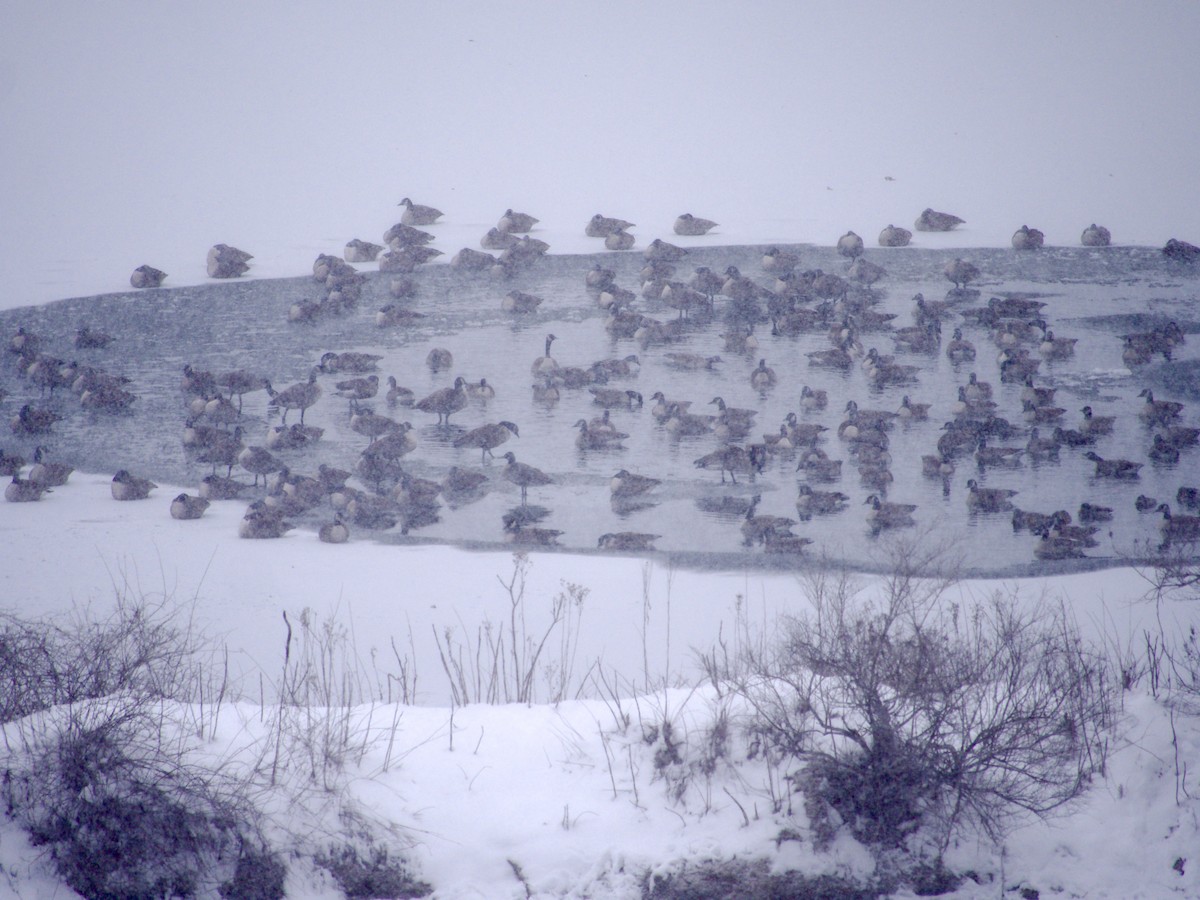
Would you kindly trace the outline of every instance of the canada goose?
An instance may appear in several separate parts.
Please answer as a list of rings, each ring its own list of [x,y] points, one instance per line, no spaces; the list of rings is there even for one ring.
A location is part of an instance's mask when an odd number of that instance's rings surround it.
[[[1110,521],[1113,519],[1113,508],[1090,503],[1085,501],[1080,506],[1078,512],[1079,521],[1083,524],[1087,524]]]
[[[1041,533],[1040,539],[1034,546],[1034,555],[1037,559],[1046,561],[1081,558],[1085,556],[1083,545],[1077,541],[1061,536],[1055,536],[1047,529]]]
[[[801,484],[798,488],[798,495],[795,505],[801,519],[807,521],[814,515],[828,515],[837,513],[846,509],[849,501],[848,495],[838,491],[817,491],[807,484]]]
[[[371,399],[377,395],[379,388],[379,377],[373,374],[369,376],[339,381],[335,384],[337,395],[346,398],[352,402]]]
[[[683,213],[676,218],[673,225],[673,230],[675,234],[683,236],[699,236],[704,235],[717,226],[716,222],[695,216],[690,213]]]
[[[198,462],[212,464],[212,474],[216,474],[217,466],[223,466],[227,468],[226,477],[231,475],[233,465],[238,461],[239,455],[244,448],[242,440],[244,430],[239,426],[231,432],[223,430],[217,430],[208,438],[195,457]]]
[[[807,385],[804,385],[801,390],[800,403],[800,407],[807,411],[813,411],[826,409],[828,404],[828,395],[825,389],[814,389]]]
[[[752,372],[750,378],[750,383],[752,388],[761,392],[769,389],[775,386],[778,380],[775,370],[768,366],[765,359],[760,359],[757,367]]]
[[[1011,520],[1013,533],[1024,530],[1040,534],[1061,524],[1066,524],[1070,522],[1070,514],[1064,510],[1059,510],[1052,513],[1042,513],[1024,510],[1014,507]]]
[[[1176,500],[1179,505],[1185,508],[1195,510],[1200,510],[1200,490],[1194,487],[1182,486],[1178,490],[1176,496]]]
[[[399,431],[402,427],[400,422],[390,417],[375,413],[368,409],[360,409],[354,400],[351,404],[350,428],[356,433],[364,436],[373,441],[385,435]]]
[[[492,450],[507,441],[511,435],[519,438],[519,431],[516,424],[509,421],[501,421],[497,423],[482,425],[455,438],[452,445],[456,448],[471,447],[477,447],[481,449],[481,461],[492,455]]]
[[[1087,434],[1075,429],[1065,429],[1061,427],[1055,427],[1053,434],[1053,438],[1058,444],[1070,447],[1077,447],[1090,446],[1096,443],[1096,439],[1093,435]]]
[[[752,477],[763,470],[765,463],[765,453],[754,447],[747,448],[734,444],[729,444],[694,461],[694,467],[709,470],[716,468],[720,471],[722,483],[725,483],[725,472],[729,472],[731,481],[736,484],[736,474],[740,472]]]
[[[654,402],[650,409],[651,416],[658,422],[664,422],[671,414],[672,406],[680,412],[686,412],[691,405],[690,401],[669,401],[662,391],[656,391],[650,398]]]
[[[465,495],[473,494],[489,482],[489,477],[482,472],[465,469],[457,466],[452,466],[441,482],[441,493],[449,498],[454,497],[459,502],[463,501]],[[455,502],[451,502],[452,507]]]
[[[852,231],[848,231],[838,239],[836,246],[837,252],[842,256],[854,260],[863,253],[864,245],[862,238]]]
[[[506,464],[502,477],[521,488],[522,507],[526,504],[528,487],[541,486],[554,483],[554,479],[539,469],[527,464],[518,462],[513,452],[509,451],[504,454]]]
[[[340,512],[335,514],[334,521],[324,523],[319,527],[318,538],[322,543],[338,544],[347,543],[350,535],[349,528]]]
[[[542,297],[516,290],[512,290],[506,294],[501,303],[502,311],[518,314],[534,314],[543,301]]]
[[[273,510],[260,503],[252,505],[239,524],[239,537],[246,539],[276,539],[282,537],[295,526],[284,519],[281,512]]]
[[[990,512],[1008,511],[1014,507],[1010,499],[1020,492],[1014,489],[998,488],[981,488],[975,479],[969,479],[967,483],[968,492],[967,501],[968,508],[973,511]]]
[[[965,220],[952,214],[936,211],[927,207],[917,218],[914,226],[918,231],[933,232],[940,232],[949,231],[960,224],[964,224]]]
[[[835,368],[846,370],[850,368],[853,363],[853,358],[849,351],[850,341],[848,340],[836,348],[806,352],[810,365],[822,367]]]
[[[249,270],[248,261],[254,257],[247,252],[220,242],[209,249],[206,262],[208,277],[225,279],[237,277]]]
[[[384,243],[394,250],[412,246],[422,246],[431,242],[435,239],[434,235],[402,222],[395,224],[383,233],[382,239]]]
[[[132,475],[127,469],[120,469],[115,473],[111,482],[111,493],[114,500],[125,501],[146,499],[151,491],[159,486],[149,480]]]
[[[912,236],[912,232],[907,229],[890,224],[882,229],[879,235],[878,240],[879,245],[883,247],[903,247],[908,246],[911,241]]]
[[[438,415],[438,425],[449,425],[449,416],[467,406],[467,398],[465,390],[465,379],[458,375],[455,380],[453,387],[441,388],[414,404],[414,408],[426,413],[434,413]]]
[[[643,257],[647,260],[672,263],[680,260],[689,253],[685,248],[678,246],[656,238],[647,245],[643,251]]]
[[[1146,388],[1139,393],[1138,397],[1145,397],[1146,401],[1139,415],[1143,421],[1150,425],[1164,425],[1169,423],[1180,416],[1184,404],[1173,401],[1155,400],[1151,388]]]
[[[603,267],[598,263],[594,263],[585,274],[585,286],[591,290],[601,291],[613,285],[616,275],[615,271],[610,268]]]
[[[10,502],[34,502],[40,500],[43,493],[52,492],[50,487],[34,481],[21,478],[14,473],[11,481],[5,488],[5,499]]]
[[[1037,406],[1028,400],[1022,401],[1023,415],[1027,422],[1043,425],[1053,425],[1059,423],[1067,410],[1059,407]]]
[[[217,383],[215,375],[211,371],[196,370],[189,364],[185,364],[183,368],[183,376],[181,380],[181,390],[188,396],[207,399],[217,396],[221,393],[221,388]]]
[[[897,413],[900,418],[912,421],[927,421],[931,404],[927,403],[915,403],[911,401],[909,395],[903,395],[901,405]]]
[[[541,357],[536,358],[531,366],[531,374],[535,377],[552,374],[558,371],[559,365],[555,359],[551,356],[551,343],[558,338],[553,334],[548,334],[545,339],[544,353]]]
[[[970,262],[960,258],[956,258],[944,266],[944,276],[953,283],[956,289],[964,289],[971,282],[979,279],[981,273],[977,266]]]
[[[1139,471],[1143,464],[1121,459],[1103,459],[1092,451],[1088,451],[1083,456],[1095,463],[1095,476],[1119,479],[1135,479],[1139,477]]]
[[[1140,513],[1156,510],[1159,504],[1156,498],[1150,497],[1141,493],[1135,500],[1135,509]]]
[[[868,287],[875,284],[887,275],[886,269],[860,256],[858,256],[847,270],[847,277],[857,283]]]
[[[22,470],[26,463],[25,458],[16,453],[9,453],[0,449],[0,476],[15,476]]]
[[[55,487],[65,485],[74,468],[64,463],[47,461],[47,449],[39,445],[34,452],[34,463],[28,474],[28,480],[40,484],[45,487]]]
[[[1039,351],[1049,359],[1064,359],[1073,355],[1075,350],[1076,338],[1068,338],[1056,337],[1052,329],[1045,329],[1043,339],[1039,345]]]
[[[948,455],[939,454],[922,456],[922,471],[924,476],[931,477],[948,478],[954,474],[955,468],[953,461]]]
[[[1037,229],[1022,225],[1012,236],[1011,243],[1014,249],[1019,250],[1025,250],[1038,249],[1042,247],[1044,243],[1044,233]]]
[[[798,461],[796,471],[803,469],[808,480],[821,483],[830,483],[840,480],[842,471],[843,460],[837,459],[830,459],[819,451],[810,451],[803,453]]]
[[[1176,540],[1192,542],[1200,538],[1200,516],[1188,515],[1173,515],[1168,503],[1161,503],[1156,510],[1162,513],[1163,519],[1160,524],[1165,544]]]
[[[1057,460],[1061,444],[1052,437],[1042,437],[1035,425],[1031,430],[1025,449],[1026,453],[1032,458],[1036,460],[1050,459]]]
[[[202,479],[198,492],[201,498],[212,500],[228,500],[238,498],[246,485],[228,476],[208,475]]]
[[[288,411],[295,409],[300,409],[300,420],[303,424],[305,411],[317,402],[322,392],[321,386],[316,383],[317,371],[315,367],[310,373],[307,381],[294,384],[281,391],[275,391],[268,380],[266,386],[267,392],[271,399],[271,404],[281,409],[283,413],[282,421],[285,425]]]
[[[753,427],[753,420],[758,414],[757,410],[747,408],[729,407],[721,396],[716,396],[710,401],[710,405],[717,405],[719,412],[719,416],[724,416],[727,421],[739,427],[744,426],[748,428]]]
[[[271,450],[293,450],[305,447],[319,440],[324,434],[324,428],[294,423],[288,426],[281,425],[273,427],[267,434],[264,442],[266,447]]]
[[[620,469],[610,480],[610,495],[615,498],[626,498],[644,495],[660,484],[662,480],[647,476],[631,473],[625,469]]]
[[[635,240],[634,236],[623,230],[616,230],[609,233],[605,236],[605,245],[606,249],[614,251],[623,251],[630,250],[634,246]]]
[[[78,349],[105,349],[114,339],[112,335],[85,325],[78,328],[73,339],[73,346]]]
[[[56,422],[61,421],[61,416],[47,408],[34,407],[27,403],[20,408],[17,415],[13,417],[10,424],[13,432],[19,435],[35,435],[48,433]]]
[[[969,373],[968,382],[963,388],[967,401],[991,400],[993,396],[993,389],[990,383],[979,381],[976,372],[973,371]]]
[[[625,449],[619,442],[630,435],[613,429],[592,427],[587,420],[580,418],[573,427],[579,428],[579,433],[576,438],[576,448],[583,450],[592,450]]]
[[[663,424],[667,431],[676,436],[681,437],[712,433],[715,428],[717,420],[716,416],[691,413],[685,410],[691,403],[686,401],[682,403],[670,403]]]
[[[704,294],[711,300],[717,294],[721,292],[726,279],[706,266],[695,267],[693,274],[689,280],[689,285]]]
[[[661,537],[661,535],[635,532],[620,532],[616,533],[605,533],[600,536],[597,543],[598,549],[621,552],[638,552],[654,550],[653,542]]]
[[[395,376],[388,376],[388,389],[385,396],[386,401],[389,406],[401,406],[410,407],[414,404],[415,394],[411,389],[399,385]]]
[[[428,352],[426,359],[426,365],[431,371],[435,373],[452,367],[454,362],[453,354],[448,349],[435,347]]]
[[[160,287],[168,274],[150,265],[142,265],[135,269],[129,278],[131,286],[138,289],[155,288]]]
[[[773,534],[786,534],[796,522],[792,518],[772,515],[756,515],[756,509],[761,500],[761,494],[755,494],[752,498],[741,525],[745,545],[750,546],[755,543],[765,543],[768,535]]]
[[[1170,259],[1181,262],[1194,262],[1200,259],[1200,248],[1185,241],[1172,238],[1165,243],[1162,251],[1163,255]]]
[[[1106,247],[1111,245],[1111,234],[1108,228],[1093,223],[1083,230],[1081,237],[1081,245],[1089,247]]]
[[[210,505],[210,501],[203,497],[190,495],[185,492],[178,495],[172,500],[169,509],[171,517],[178,520],[190,520],[199,519]]]
[[[516,234],[522,234],[530,232],[541,221],[528,213],[515,212],[509,207],[499,219],[496,227],[501,233]]]
[[[916,524],[912,515],[918,507],[914,504],[908,504],[882,501],[877,494],[870,494],[863,503],[872,507],[867,513],[867,519],[873,533],[877,533],[881,530],[891,528],[912,526]]]
[[[1180,458],[1180,451],[1160,434],[1155,434],[1153,444],[1148,452],[1148,456],[1151,461],[1162,464],[1176,464]]]
[[[556,403],[560,400],[560,390],[552,381],[549,377],[543,377],[539,382],[532,385],[533,397],[533,402],[545,406],[550,406]]]
[[[898,413],[887,410],[860,409],[854,399],[847,401],[844,411],[847,417],[846,421],[858,426],[860,430],[865,428],[870,429],[888,430],[893,426],[894,420],[898,417]]]
[[[635,390],[607,388],[591,386],[587,389],[592,395],[594,404],[609,409],[623,407],[631,410],[635,404],[641,407],[643,400],[641,394]]]
[[[615,232],[622,232],[628,229],[635,227],[634,223],[629,222],[618,218],[606,217],[600,214],[595,214],[589,221],[585,227],[585,234],[590,237],[606,237]]]
[[[690,353],[673,351],[664,354],[664,362],[673,368],[686,371],[712,370],[723,360],[719,355],[707,356]]]
[[[502,519],[506,540],[512,543],[523,545],[547,547],[557,546],[557,540],[564,532],[558,529],[554,529],[528,526],[522,523],[519,518],[507,513]]]
[[[378,327],[402,326],[412,325],[416,320],[426,318],[425,314],[407,309],[395,303],[384,305],[377,313],[375,321]]]
[[[376,261],[380,252],[384,250],[384,246],[356,238],[346,242],[343,251],[343,259],[349,263],[363,263]]]
[[[988,446],[985,436],[980,436],[975,457],[977,464],[981,469],[994,466],[1012,467],[1019,466],[1021,462],[1021,457],[1026,448],[1018,447],[1004,447]]]
[[[405,211],[401,217],[402,223],[409,226],[421,227],[434,224],[443,214],[440,210],[432,207],[413,203],[410,198],[404,197],[398,205],[405,206]]]
[[[1177,449],[1183,449],[1200,444],[1200,428],[1186,426],[1164,425],[1158,427],[1162,429],[1157,436],[1162,438],[1163,442]]]
[[[1080,430],[1090,435],[1097,436],[1112,434],[1115,422],[1115,416],[1095,416],[1092,408],[1089,404],[1081,409],[1084,419]]]
[[[327,374],[368,374],[376,371],[378,362],[382,359],[382,355],[355,351],[349,351],[340,353],[330,351],[322,354],[316,368],[319,372]]]
[[[973,361],[977,355],[973,344],[962,337],[962,332],[960,328],[955,328],[954,337],[947,346],[947,356],[953,363],[960,363]]]
[[[254,475],[254,486],[257,487],[259,475],[263,476],[264,484],[267,475],[279,471],[283,464],[266,449],[259,446],[247,446],[238,454],[238,464],[247,471]]]

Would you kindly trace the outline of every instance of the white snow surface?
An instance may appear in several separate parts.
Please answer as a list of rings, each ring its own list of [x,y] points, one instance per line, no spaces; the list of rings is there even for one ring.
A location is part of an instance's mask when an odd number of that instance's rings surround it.
[[[435,245],[449,253],[476,242],[508,206],[535,214],[552,252],[594,252],[582,226],[596,211],[636,221],[638,243],[832,242],[850,228],[868,239],[932,206],[967,219],[954,233],[915,235],[922,247],[1004,246],[1021,223],[1042,228],[1049,244],[1074,245],[1091,221],[1109,226],[1116,243],[1159,246],[1172,236],[1200,244],[1200,121],[1187,102],[1200,78],[1200,6],[1193,3],[807,4],[636,3],[613,0],[601,6],[393,3],[9,4],[0,36],[0,260],[4,265],[3,309],[128,288],[129,272],[145,262],[168,272],[167,287],[204,282],[207,247],[225,241],[254,253],[250,278],[296,276],[355,236],[374,241],[400,217],[401,196],[444,209]],[[637,735],[615,735],[610,707],[598,700],[449,709],[429,630],[503,619],[513,558],[451,549],[322,545],[308,532],[265,543],[236,539],[241,504],[217,504],[195,524],[170,520],[165,485],[146,503],[112,503],[105,477],[79,475],[38,504],[0,504],[2,608],[27,616],[107,610],[121,591],[167,598],[191,611],[198,629],[229,646],[232,670],[252,684],[281,665],[284,611],[346,626],[359,659],[391,660],[389,641],[416,643],[423,706],[402,707],[387,757],[392,707],[365,709],[380,734],[343,791],[360,808],[405,830],[414,867],[445,898],[526,896],[507,860],[518,862],[536,896],[636,897],[639,872],[712,856],[764,855],[776,866],[852,872],[866,865],[860,848],[840,845],[827,855],[773,839],[783,823],[769,813],[753,766],[715,778],[710,804],[696,793],[671,804]],[[983,841],[953,850],[951,862],[1054,897],[1200,897],[1200,729],[1195,716],[1169,712],[1140,689],[1127,697],[1108,773],[1068,815],[1016,831],[1001,850]],[[665,570],[634,560],[534,555],[526,594],[535,620],[566,582],[586,586],[577,675],[597,657],[631,683],[698,681],[692,648],[708,646],[742,617],[763,630],[803,601],[793,576]],[[1135,647],[1153,624],[1138,572],[1118,570],[1069,577],[959,586],[963,603],[997,589],[1062,599],[1091,638]],[[0,826],[0,896],[68,897],[16,829]],[[670,710],[697,732],[713,713],[708,689],[643,692],[644,711]],[[218,758],[254,737],[256,688],[225,709],[210,750]],[[675,238],[670,223],[685,210],[722,224],[707,238]],[[291,897],[334,896],[328,886],[293,878]],[[1195,607],[1170,608],[1168,629],[1196,622]],[[959,895],[1001,896],[999,880]]]

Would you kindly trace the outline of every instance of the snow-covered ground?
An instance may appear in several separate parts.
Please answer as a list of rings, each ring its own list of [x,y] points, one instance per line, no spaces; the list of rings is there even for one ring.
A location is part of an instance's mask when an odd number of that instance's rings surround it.
[[[127,288],[130,271],[145,262],[168,272],[167,287],[203,282],[206,248],[225,241],[255,254],[249,278],[296,276],[355,237],[378,241],[404,195],[446,211],[435,244],[449,254],[478,240],[508,206],[534,213],[553,252],[593,252],[582,226],[596,211],[635,221],[638,246],[669,233],[674,217],[685,210],[722,223],[706,243],[832,242],[849,228],[872,240],[887,223],[906,226],[929,205],[968,220],[954,233],[916,235],[921,247],[1004,246],[1021,223],[1042,228],[1048,243],[1074,246],[1089,222],[1108,225],[1116,243],[1161,246],[1170,236],[1200,244],[1200,122],[1183,99],[1200,79],[1200,7],[1190,3],[1011,3],[989,6],[866,3],[855,7],[755,4],[456,5],[207,3],[193,7],[48,2],[7,8],[0,40],[0,251],[3,309]],[[769,816],[746,827],[732,796],[752,803],[755,787],[669,809],[643,748],[633,747],[614,787],[603,703],[524,707],[405,708],[387,772],[376,747],[363,760],[349,793],[373,814],[411,830],[413,862],[443,897],[523,897],[508,860],[516,860],[540,896],[630,896],[638,868],[740,853],[766,853],[779,865],[813,863],[788,842],[777,852]],[[306,533],[263,544],[232,537],[241,506],[220,504],[186,528],[165,516],[165,504],[113,504],[104,477],[78,476],[42,504],[0,504],[0,596],[21,616],[107,608],[122,588],[190,605],[201,630],[229,644],[234,672],[278,671],[284,610],[341,622],[363,660],[413,636],[423,700],[444,692],[444,678],[426,637],[433,629],[503,618],[512,557],[439,548],[326,547]],[[1005,845],[1004,884],[1037,886],[1044,895],[1128,897],[1198,896],[1200,728],[1139,694],[1128,699],[1108,776],[1069,817],[1017,831]],[[708,646],[740,613],[764,629],[798,601],[795,579],[752,572],[698,573],[556,554],[533,557],[527,591],[533,616],[568,582],[590,589],[581,611],[580,672],[596,657],[634,681],[693,676],[691,648]],[[1086,633],[1137,645],[1148,622],[1139,573],[1121,570],[1018,585],[1023,595],[1063,597]],[[46,864],[0,831],[1,892],[24,897],[65,896],[47,880],[27,876]],[[961,868],[1000,872],[1001,856],[985,843],[956,851]],[[235,707],[218,727],[218,754],[245,732]],[[641,702],[684,708],[685,697],[656,692]],[[1167,624],[1195,622],[1194,608],[1178,607]],[[852,849],[819,865],[859,865]],[[967,584],[967,597],[1012,585]],[[1175,779],[1177,759],[1191,762],[1182,788]],[[1171,863],[1192,856],[1182,876]]]

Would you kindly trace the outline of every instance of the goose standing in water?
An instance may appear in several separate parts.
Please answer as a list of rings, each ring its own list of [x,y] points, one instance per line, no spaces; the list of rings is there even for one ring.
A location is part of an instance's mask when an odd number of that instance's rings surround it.
[[[528,488],[546,485],[554,483],[554,479],[541,470],[533,466],[517,461],[515,455],[511,450],[503,454],[506,461],[503,477],[510,482],[520,487],[522,507],[526,505]]]
[[[492,455],[492,450],[506,442],[510,436],[519,437],[518,425],[508,421],[501,421],[497,423],[482,425],[455,438],[452,445],[456,448],[476,447],[481,449],[481,462]]]
[[[414,407],[421,411],[438,415],[438,425],[449,425],[449,416],[467,406],[467,398],[465,390],[465,379],[458,375],[453,386],[437,390],[416,403]]]
[[[286,425],[286,417],[289,410],[300,409],[300,421],[303,425],[306,410],[315,404],[321,395],[323,389],[316,383],[317,373],[315,367],[310,373],[307,382],[296,383],[280,391],[274,390],[270,382],[266,381],[266,389],[273,405],[281,409],[283,414],[282,421]]]
[[[559,370],[559,365],[555,359],[551,356],[551,343],[557,339],[554,334],[548,334],[545,339],[544,351],[543,355],[535,359],[531,367],[531,373],[534,377],[551,376]]]

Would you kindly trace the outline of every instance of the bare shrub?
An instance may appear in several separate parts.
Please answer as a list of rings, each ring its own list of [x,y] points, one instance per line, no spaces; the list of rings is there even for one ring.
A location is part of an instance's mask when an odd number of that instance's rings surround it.
[[[500,580],[508,602],[507,620],[497,624],[486,618],[473,632],[463,623],[460,631],[451,626],[433,632],[441,663],[448,679],[453,706],[475,703],[531,703],[539,700],[538,685],[539,677],[545,682],[546,691],[545,702],[559,702],[570,698],[575,672],[583,606],[589,592],[587,588],[567,582],[551,601],[550,618],[544,629],[534,630],[527,622],[526,583],[530,562],[526,553],[515,553],[513,559],[513,571],[508,581]],[[557,648],[552,640],[557,632]]]
[[[943,600],[947,577],[919,577],[916,557],[906,551],[884,578],[879,598],[865,597],[848,577],[820,573],[808,584],[812,613],[787,620],[775,650],[754,659],[753,673],[738,684],[753,710],[751,729],[765,749],[804,764],[788,776],[801,791],[817,838],[829,838],[844,825],[862,842],[881,848],[903,848],[920,829],[942,848],[956,829],[970,821],[998,839],[1019,811],[1045,815],[1080,795],[1094,773],[1103,771],[1112,707],[1105,662],[1086,648],[1063,610],[1037,603],[1024,610],[1015,599],[997,595],[968,609]]]
[[[121,691],[134,691],[160,697],[180,698],[189,696],[197,670],[197,644],[189,630],[176,622],[176,613],[165,602],[153,604],[118,593],[116,606],[107,618],[97,621],[81,615],[66,624],[22,619],[12,614],[0,612],[0,723],[12,721],[53,706],[106,696]]]

